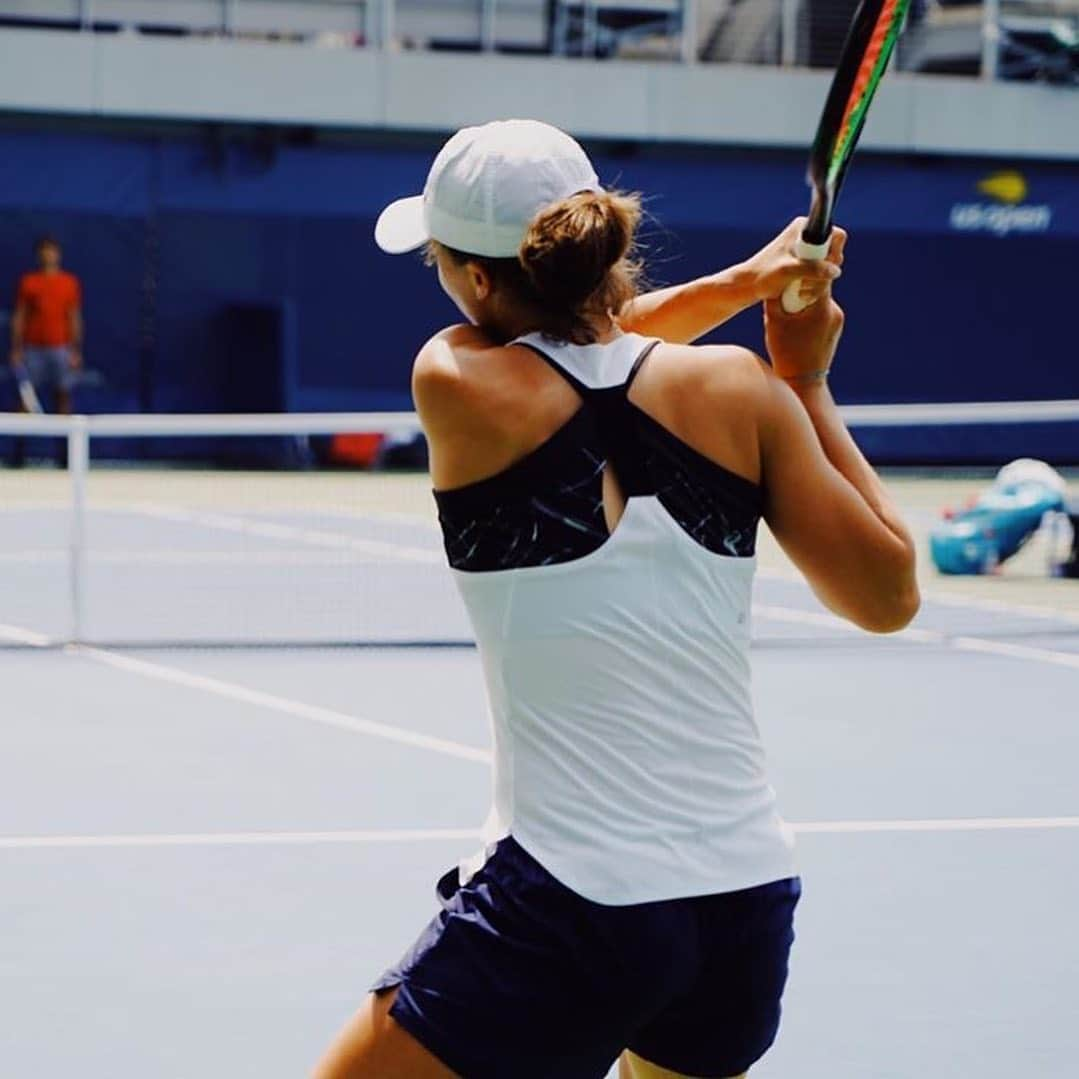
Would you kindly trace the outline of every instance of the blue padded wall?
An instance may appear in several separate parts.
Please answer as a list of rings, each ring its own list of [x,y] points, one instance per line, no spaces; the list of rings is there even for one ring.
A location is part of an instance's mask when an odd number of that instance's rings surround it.
[[[409,360],[429,333],[459,317],[418,257],[386,258],[370,238],[377,211],[391,198],[420,190],[432,150],[369,146],[275,146],[268,139],[224,140],[163,133],[155,137],[0,131],[0,282],[11,291],[39,232],[56,232],[64,243],[67,263],[85,282],[88,361],[108,378],[86,407],[111,410],[214,411],[236,406],[235,362],[248,371],[282,363],[284,405],[293,410],[409,408]],[[847,273],[838,291],[850,317],[835,381],[838,398],[851,403],[1079,397],[1070,314],[1079,230],[1079,165],[1023,165],[1028,204],[1051,208],[1051,225],[1033,234],[955,231],[951,222],[955,205],[987,202],[979,181],[1009,162],[865,157],[855,165],[840,217],[852,232]],[[646,193],[650,219],[645,233],[650,275],[659,284],[704,273],[746,256],[806,205],[802,155],[668,150],[663,156],[598,154],[597,165],[605,183]],[[1035,451],[1058,460],[1079,460],[1072,429],[1056,427],[1011,445],[1007,436],[969,429],[929,432],[878,431],[863,437],[878,456],[892,460],[994,460]],[[227,325],[228,311],[247,304],[288,305],[293,329],[288,356],[255,353],[237,358],[237,339]],[[748,312],[717,336],[761,349],[760,314]]]

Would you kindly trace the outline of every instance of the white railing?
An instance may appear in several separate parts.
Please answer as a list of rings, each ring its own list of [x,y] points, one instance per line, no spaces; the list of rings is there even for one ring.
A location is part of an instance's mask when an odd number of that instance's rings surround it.
[[[684,61],[723,60],[791,66],[829,66],[838,52],[856,0],[0,0],[0,20],[25,25],[63,25],[88,30],[120,30],[301,40],[345,47],[463,49],[483,51],[523,51],[591,57],[625,56]],[[981,0],[956,8],[927,1],[916,6],[918,52],[929,64],[955,53],[955,63],[980,68],[984,78],[998,77],[1002,47],[1014,33],[1043,26],[1047,33],[1079,36],[1079,0]]]
[[[800,13],[806,0],[0,0],[0,19],[31,25],[63,25],[89,30],[184,32],[200,35],[289,37],[339,45],[384,48],[474,48],[482,51],[519,50],[581,56],[630,55],[696,61],[707,44],[722,38],[725,50],[740,58],[773,57],[777,63],[796,64],[799,55]]]

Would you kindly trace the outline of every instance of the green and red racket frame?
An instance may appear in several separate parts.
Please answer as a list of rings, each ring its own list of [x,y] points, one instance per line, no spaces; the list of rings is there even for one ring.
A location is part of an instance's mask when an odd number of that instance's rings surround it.
[[[797,253],[802,259],[818,261],[826,257],[829,251],[835,206],[865,123],[871,103],[887,69],[910,8],[911,0],[863,0],[855,14],[825,106],[810,156],[808,179],[813,195],[809,216]],[[789,286],[783,297],[783,307],[791,314],[811,306],[800,295],[800,281]]]

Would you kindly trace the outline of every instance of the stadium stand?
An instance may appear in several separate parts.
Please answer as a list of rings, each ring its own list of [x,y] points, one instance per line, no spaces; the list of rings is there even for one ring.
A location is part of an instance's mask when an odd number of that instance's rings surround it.
[[[1,0],[0,26],[29,26],[168,36],[223,36],[280,41],[314,42],[323,46],[526,53],[831,67],[834,63],[857,0],[270,0]],[[1072,82],[1079,67],[1079,0],[915,0],[901,66],[924,72]]]

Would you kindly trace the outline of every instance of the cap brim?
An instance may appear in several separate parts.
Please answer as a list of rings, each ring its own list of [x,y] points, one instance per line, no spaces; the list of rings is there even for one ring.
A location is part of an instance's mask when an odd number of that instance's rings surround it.
[[[422,195],[397,200],[388,206],[379,216],[375,229],[375,239],[378,246],[385,252],[391,254],[400,254],[416,250],[425,244],[430,239],[425,222],[423,208],[424,200]]]

